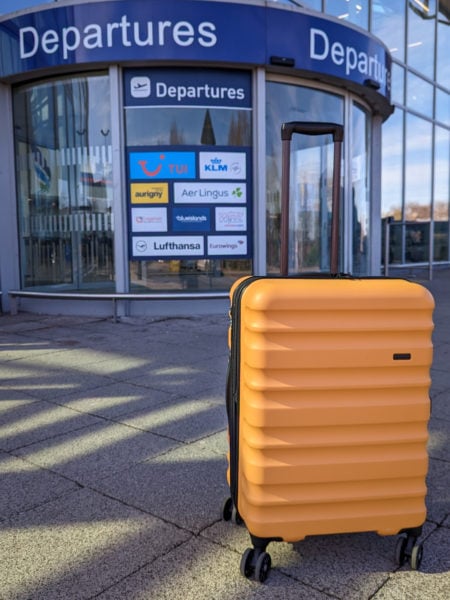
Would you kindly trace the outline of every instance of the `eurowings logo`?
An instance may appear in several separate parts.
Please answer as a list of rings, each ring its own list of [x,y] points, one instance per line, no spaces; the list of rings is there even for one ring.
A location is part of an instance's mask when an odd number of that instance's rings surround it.
[[[136,153],[132,152],[129,156],[130,179],[135,180],[158,180],[162,179],[166,180],[171,179],[193,179],[196,177],[195,152],[148,152]]]

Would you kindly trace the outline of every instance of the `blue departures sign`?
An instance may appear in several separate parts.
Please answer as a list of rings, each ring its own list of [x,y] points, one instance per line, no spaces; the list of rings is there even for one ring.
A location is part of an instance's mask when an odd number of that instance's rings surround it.
[[[130,0],[81,3],[64,6],[45,5],[41,10],[31,11],[0,22],[0,78],[45,68],[87,63],[164,60],[221,62],[256,65],[269,65],[273,57],[284,57],[291,60],[296,69],[320,73],[362,85],[371,80],[379,94],[389,101],[391,58],[385,46],[370,34],[342,24],[334,19],[293,10],[283,5],[276,7],[228,2],[189,0]],[[170,98],[170,93],[162,86],[155,91],[161,102]],[[135,90],[145,95],[148,89],[146,82],[136,82]],[[180,87],[174,91],[174,100],[182,102],[182,91]],[[222,102],[232,102],[235,98],[225,92]],[[220,100],[209,98],[205,90],[203,100]]]

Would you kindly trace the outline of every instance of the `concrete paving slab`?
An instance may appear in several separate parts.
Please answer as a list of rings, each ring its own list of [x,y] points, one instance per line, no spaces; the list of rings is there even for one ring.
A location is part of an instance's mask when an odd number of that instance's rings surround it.
[[[226,459],[210,448],[206,439],[173,450],[149,460],[135,464],[111,477],[92,483],[95,489],[128,504],[139,508],[166,521],[197,534],[203,529],[220,518],[220,507],[228,492],[225,475],[226,471]]]
[[[450,463],[450,422],[439,418],[434,417],[430,420],[429,427],[429,435],[428,452],[430,457],[446,461]]]
[[[110,420],[114,420],[118,417],[134,413],[144,409],[149,411],[161,405],[170,405],[174,399],[170,393],[160,390],[155,390],[130,383],[112,382],[105,386],[91,390],[77,392],[64,397],[58,400],[58,403],[75,411],[103,417]]]
[[[433,371],[440,372],[448,373],[448,367],[450,363],[450,344],[441,342],[439,344],[439,350],[437,353],[436,347],[433,356],[433,360],[432,367]]]
[[[51,365],[47,365],[47,367],[36,366],[31,372],[18,372],[13,379],[9,378],[1,383],[3,387],[16,391],[22,391],[30,396],[38,399],[51,401],[76,392],[98,388],[108,384],[112,381],[110,378],[90,373],[82,370],[72,369],[53,369]]]
[[[423,559],[420,570],[414,572],[403,569],[391,575],[388,581],[378,593],[373,596],[373,600],[442,600],[450,598],[450,531],[443,526],[434,530],[424,543],[424,550]]]
[[[2,410],[4,403],[0,403],[0,448],[4,450],[13,450],[57,436],[63,433],[75,431],[99,422],[98,418],[44,401],[36,401],[34,402],[21,402],[13,408],[9,407],[7,412]]]
[[[43,467],[81,484],[87,485],[95,483],[100,479],[111,476],[120,477],[120,472],[124,470],[128,473],[135,464],[143,461],[153,456],[166,452],[178,445],[176,441],[112,422],[103,420],[96,424],[28,446],[14,453],[31,463]]]
[[[432,398],[432,407],[431,418],[434,419],[436,414],[436,417],[440,419],[444,419],[448,422],[450,422],[450,390],[446,389],[445,390],[435,394]]]
[[[82,600],[95,597],[101,592],[147,565],[188,539],[188,533],[123,504],[86,489],[81,489],[34,510],[28,511],[6,522],[0,523],[2,542],[0,546],[0,559],[2,566],[0,573],[0,596],[6,600]]]
[[[1,331],[0,338],[0,360],[3,364],[7,362],[23,359],[33,358],[47,354],[51,354],[60,350],[60,348],[56,348],[46,340],[24,340],[23,336],[18,335]]]
[[[424,574],[417,575],[410,573],[394,574],[379,592],[372,596],[371,600],[444,600],[450,597],[450,579],[448,574],[435,574],[431,576]]]
[[[303,598],[310,600],[330,600],[330,596],[323,594],[312,588],[304,585],[275,571],[263,586],[240,576],[239,572],[229,567],[239,558],[231,551],[202,539],[194,538],[169,553],[99,596],[97,600],[147,600],[151,599],[166,600],[210,600],[214,599],[227,600],[299,600]]]
[[[426,500],[427,510],[427,519],[437,524],[441,524],[450,513],[450,470],[449,463],[445,461],[431,458],[429,462],[429,469],[427,479],[428,492]]]
[[[139,385],[151,388],[170,392],[178,395],[193,396],[207,390],[214,388],[223,390],[223,397],[225,397],[225,377],[223,373],[218,373],[216,369],[209,368],[208,364],[193,364],[181,362],[177,364],[170,364],[162,358],[159,365],[154,365],[139,377]],[[124,375],[122,380],[130,382],[136,381],[136,377]]]
[[[0,520],[10,517],[18,513],[30,510],[78,488],[76,484],[51,472],[35,466],[17,457],[1,452],[0,457]]]
[[[227,418],[224,406],[203,400],[190,400],[185,398],[169,404],[160,405],[159,410],[151,410],[147,409],[116,419],[130,426],[174,439],[181,442],[191,442],[224,430],[227,425]]]

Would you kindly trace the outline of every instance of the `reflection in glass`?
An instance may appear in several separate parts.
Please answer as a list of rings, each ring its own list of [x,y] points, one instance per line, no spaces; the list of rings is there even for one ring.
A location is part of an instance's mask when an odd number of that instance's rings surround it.
[[[251,146],[251,111],[234,109],[230,110],[215,108],[182,108],[178,107],[166,108],[144,107],[146,108],[126,108],[125,113],[125,122],[127,146],[196,145]]]
[[[438,22],[437,27],[437,47],[436,52],[437,56],[436,73],[436,81],[450,90],[450,14],[450,4],[448,0],[444,2],[439,2]]]
[[[341,20],[353,23],[364,29],[368,29],[368,0],[326,0],[325,5],[325,12],[336,17]]]
[[[63,289],[112,288],[114,279],[112,201],[112,157],[110,132],[109,81],[107,75],[94,75],[87,77],[71,77],[20,87],[13,91],[13,104],[15,135],[17,192],[19,220],[22,287],[27,288],[40,287],[59,284]]]
[[[370,139],[369,127],[370,119],[366,111],[361,107],[355,104],[352,109],[352,196],[352,260],[353,264],[351,272],[356,275],[368,275],[369,258],[370,214],[369,206],[370,198],[369,166],[368,161],[369,157]]]
[[[251,110],[192,107],[179,108],[146,107],[125,109],[126,146],[130,147],[149,146],[202,146],[251,147],[252,141]],[[243,259],[202,259],[200,260],[153,260],[129,262],[131,288],[133,292],[164,291],[228,291],[232,284],[238,277],[252,273],[252,261]]]
[[[436,87],[436,120],[450,127],[450,94]]]
[[[434,181],[434,197],[433,216],[435,221],[434,230],[434,259],[442,261],[449,259],[449,210],[450,188],[450,131],[436,126],[435,131]]]
[[[407,72],[407,105],[409,109],[419,112],[430,118],[433,118],[433,86],[422,78],[417,76],[410,72]]]
[[[405,104],[404,98],[405,94],[404,90],[405,76],[405,69],[396,63],[392,63],[392,81],[391,102],[403,105]]]
[[[434,70],[434,51],[435,29],[436,5],[435,0],[409,0],[408,5],[408,14],[407,53],[407,64],[429,78],[433,78]]]
[[[311,8],[318,11],[322,10],[322,0],[272,0],[275,2],[281,4],[287,4],[307,8]]]
[[[304,136],[294,136],[292,143],[292,185],[290,217],[290,242],[291,271],[297,272],[307,270],[329,270],[329,234],[331,203],[331,185],[333,148],[329,137],[308,138]],[[298,86],[271,82],[266,84],[266,118],[267,144],[266,148],[267,182],[266,209],[267,235],[267,272],[278,272],[280,267],[280,222],[281,158],[281,124],[286,121],[326,121],[343,123],[343,100],[338,96],[325,92]]]
[[[397,107],[395,111],[383,125],[382,130],[382,218],[391,216],[398,220],[402,220],[402,208],[403,188],[402,181],[403,159],[403,124],[404,112]]]
[[[394,59],[404,62],[405,34],[405,4],[404,0],[394,0],[388,1],[377,0],[372,2],[372,18],[371,23],[372,33],[380,38],[387,46]]]
[[[405,210],[404,219],[408,221],[426,220],[430,219],[431,195],[432,151],[432,124],[409,113],[406,118],[405,157],[406,164],[405,175]]]

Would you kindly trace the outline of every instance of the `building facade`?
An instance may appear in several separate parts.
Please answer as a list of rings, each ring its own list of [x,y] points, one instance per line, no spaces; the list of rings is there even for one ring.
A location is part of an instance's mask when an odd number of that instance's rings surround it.
[[[344,124],[345,138],[341,188],[342,197],[340,269],[358,275],[378,275],[387,259],[389,267],[449,262],[450,117],[449,2],[359,1],[348,0],[288,2],[193,0],[121,0],[37,2],[16,0],[13,11],[0,15],[0,105],[3,124],[0,144],[3,217],[0,224],[0,273],[4,308],[8,308],[8,291],[67,294],[67,299],[55,303],[29,297],[21,300],[27,310],[92,313],[109,309],[100,302],[76,302],[77,294],[132,294],[155,301],[124,303],[120,310],[133,314],[168,310],[167,298],[178,300],[176,310],[205,310],[204,299],[226,297],[234,280],[244,275],[279,272],[281,147],[280,128],[285,121],[329,121]],[[328,270],[332,151],[331,138],[296,138],[292,151],[290,230],[290,273]],[[389,245],[381,242],[385,231],[389,231]]]

